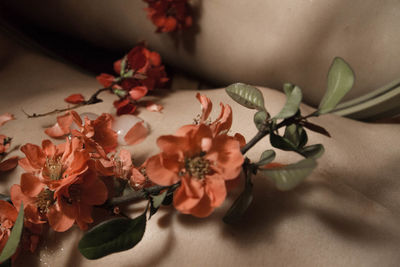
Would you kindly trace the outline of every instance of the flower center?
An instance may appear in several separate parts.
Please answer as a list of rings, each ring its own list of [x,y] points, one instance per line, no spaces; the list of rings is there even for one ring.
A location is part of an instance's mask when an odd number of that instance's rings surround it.
[[[50,177],[51,180],[59,180],[62,178],[63,166],[61,161],[60,158],[53,159],[47,158],[46,157],[46,162],[45,166],[46,170],[46,174]]]
[[[47,213],[50,206],[55,202],[54,197],[54,192],[49,189],[45,189],[38,195],[36,201],[36,205],[38,209],[41,214],[45,214]]]
[[[191,175],[189,176],[195,177],[199,179],[203,179],[209,173],[210,169],[210,161],[206,159],[201,155],[200,156],[190,157],[185,159],[185,167],[186,171]]]

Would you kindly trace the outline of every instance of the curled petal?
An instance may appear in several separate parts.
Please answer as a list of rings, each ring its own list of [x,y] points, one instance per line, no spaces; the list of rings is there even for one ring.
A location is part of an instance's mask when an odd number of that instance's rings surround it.
[[[133,88],[129,91],[129,93],[130,97],[134,100],[138,100],[145,96],[146,95],[148,91],[147,87],[143,86],[137,86]]]
[[[36,169],[36,170],[41,169],[44,165],[46,160],[46,156],[42,151],[42,149],[38,146],[33,144],[27,143],[29,144],[26,144],[21,147],[21,151],[25,154],[27,159],[32,167]]]
[[[210,99],[204,95],[200,95],[200,93],[197,93],[196,96],[201,105],[202,114],[200,118],[200,123],[205,123],[210,114],[212,110],[212,103]]]
[[[211,128],[213,129],[214,134],[219,134],[228,132],[231,127],[232,123],[232,110],[230,106],[229,105],[225,105],[225,107],[221,102],[220,104],[221,108],[221,112],[219,116],[216,121],[215,121],[211,124]]]
[[[114,81],[115,77],[111,75],[103,73],[100,74],[100,75],[96,77],[96,78],[100,84],[101,84],[105,87],[107,87],[111,86]]]
[[[147,127],[144,126],[144,122],[142,121],[138,122],[127,132],[127,133],[124,137],[125,142],[129,145],[134,145],[139,143],[143,141],[147,136],[149,131]]]
[[[73,94],[64,99],[65,102],[73,104],[79,104],[85,102],[84,96],[81,94]]]
[[[10,171],[11,170],[15,168],[18,164],[18,160],[19,160],[18,156],[15,156],[0,162],[0,172]]]
[[[57,117],[57,123],[51,127],[46,129],[45,132],[48,136],[55,138],[61,138],[63,137],[70,132],[70,127],[73,121],[73,117],[69,112],[65,114]]]
[[[1,115],[0,116],[0,126],[4,125],[7,122],[11,120],[14,120],[15,118],[13,114],[9,113],[5,113]]]

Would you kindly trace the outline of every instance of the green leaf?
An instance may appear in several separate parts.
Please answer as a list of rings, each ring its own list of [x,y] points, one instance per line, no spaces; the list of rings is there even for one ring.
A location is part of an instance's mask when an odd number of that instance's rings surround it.
[[[120,218],[112,219],[99,224],[94,227],[85,234],[79,243],[78,248],[82,255],[89,259],[97,259],[113,253],[130,249],[140,242],[144,234],[146,226],[146,218],[147,208],[146,211],[141,215],[134,219]]]
[[[20,210],[17,218],[15,222],[8,240],[2,251],[0,255],[0,262],[3,262],[12,257],[16,251],[18,247],[21,237],[23,228],[24,220],[24,210],[23,203],[21,203]]]
[[[158,195],[153,196],[152,194],[151,198],[150,213],[149,219],[156,213],[163,202],[168,192],[166,189],[165,191]]]
[[[293,146],[295,149],[301,148],[308,142],[308,138],[307,134],[302,127],[296,124],[291,124],[286,127],[285,132],[283,137],[289,141]]]
[[[314,170],[317,165],[316,161],[310,158],[299,161],[294,164],[288,165],[284,167],[269,169],[260,169],[259,172],[272,179],[278,189],[284,191],[291,190],[299,184]]]
[[[133,75],[134,71],[133,70],[129,70],[129,71],[123,74],[122,77],[125,78],[131,78]]]
[[[127,62],[126,56],[121,60],[121,64],[120,75],[122,77],[124,75],[126,66],[126,60]]]
[[[243,215],[246,211],[252,202],[253,200],[253,196],[252,192],[253,188],[253,184],[251,183],[250,172],[248,172],[247,176],[244,190],[235,201],[229,209],[223,218],[223,221],[228,224],[232,224],[237,222]]]
[[[302,121],[301,124],[306,128],[310,130],[324,135],[328,137],[332,137],[331,136],[328,131],[324,128],[320,126],[307,121]]]
[[[269,117],[269,115],[265,110],[261,110],[261,111],[256,112],[254,116],[254,122],[256,126],[259,131],[263,131],[267,128],[267,124],[266,124]]]
[[[300,152],[303,156],[307,158],[311,158],[316,159],[322,156],[325,150],[322,144],[314,144],[316,145],[307,146],[300,150]]]
[[[336,57],[333,62],[328,73],[327,90],[324,96],[319,105],[318,114],[323,114],[328,113],[333,110],[336,106],[341,100],[349,91],[352,87],[354,83],[354,74],[351,68],[342,58]]]
[[[252,86],[246,84],[240,83],[236,83],[231,85],[230,85],[225,89],[228,95],[234,100],[238,103],[250,109],[265,110],[263,96],[260,90]]]
[[[273,118],[278,119],[283,119],[291,117],[296,114],[299,109],[300,104],[302,99],[302,94],[301,89],[297,86],[292,87],[286,84],[285,83],[284,89],[286,96],[286,102],[284,106],[280,112]]]
[[[261,155],[259,161],[256,163],[254,163],[258,166],[263,166],[271,162],[275,159],[276,154],[274,150],[270,149],[269,150],[265,150]]]

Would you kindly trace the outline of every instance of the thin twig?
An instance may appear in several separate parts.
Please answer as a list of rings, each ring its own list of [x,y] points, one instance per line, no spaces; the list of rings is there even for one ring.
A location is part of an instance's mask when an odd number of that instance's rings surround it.
[[[22,109],[22,112],[29,118],[35,118],[42,117],[67,111],[72,110],[78,108],[82,106],[95,104],[103,101],[97,97],[101,92],[106,91],[110,91],[112,94],[112,87],[114,84],[114,82],[111,86],[99,89],[89,98],[89,100],[83,102],[66,108],[60,109],[56,109],[52,111],[37,114],[37,113],[30,114],[26,112]]]

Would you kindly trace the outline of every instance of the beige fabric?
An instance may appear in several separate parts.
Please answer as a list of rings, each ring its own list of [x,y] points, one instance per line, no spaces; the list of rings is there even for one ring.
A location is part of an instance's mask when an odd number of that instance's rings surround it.
[[[98,0],[94,3],[90,0],[73,1],[69,0],[42,0],[39,4],[35,1],[22,0],[18,1],[2,1],[0,11],[6,15],[57,31],[67,32],[100,46],[129,50],[136,42],[144,40],[154,49],[161,53],[164,60],[170,64],[224,85],[238,81],[247,82],[281,90],[282,82],[290,82],[298,84],[305,91],[304,98],[306,103],[316,106],[322,97],[326,86],[326,74],[333,57],[340,56],[347,60],[356,72],[357,79],[354,90],[348,95],[347,99],[358,97],[383,86],[399,78],[400,62],[400,53],[398,47],[400,40],[400,2],[396,0],[377,1],[373,0],[247,0],[190,0],[191,4],[195,6],[195,26],[189,31],[182,34],[156,34],[154,25],[148,20],[143,9],[147,5],[141,0],[130,1],[122,0]]]
[[[322,142],[326,147],[326,153],[319,161],[319,167],[306,182],[294,191],[284,193],[276,191],[264,176],[255,178],[255,200],[243,223],[233,227],[224,225],[221,219],[232,199],[207,219],[199,219],[179,214],[172,209],[164,209],[150,220],[143,241],[134,249],[95,261],[89,261],[80,256],[76,246],[82,233],[75,227],[66,233],[54,233],[50,231],[36,253],[23,255],[17,262],[17,266],[334,266],[398,266],[400,259],[398,252],[400,245],[400,172],[399,165],[400,125],[376,125],[362,123],[330,115],[312,121],[325,127],[333,135],[330,139],[313,133],[309,135],[310,143]],[[0,52],[0,114],[7,112],[14,113],[17,119],[0,128],[0,132],[13,137],[13,145],[21,145],[27,142],[38,144],[46,137],[42,128],[55,122],[55,116],[33,119],[27,119],[22,112],[44,112],[64,105],[63,98],[72,93],[80,92],[87,97],[99,86],[94,77],[79,72],[66,65],[29,51],[22,49],[0,36],[1,47]],[[155,142],[157,136],[172,133],[183,124],[191,123],[193,118],[200,112],[200,107],[194,96],[196,91],[181,90],[163,93],[157,100],[166,108],[162,114],[143,110],[139,115],[151,125],[151,133],[144,143],[127,148],[133,152],[136,164],[140,163],[148,156],[158,152]],[[222,90],[206,90],[206,94],[212,99],[216,107],[220,101],[232,105],[234,116],[233,132],[242,132],[249,140],[257,131],[252,125],[252,111],[241,108],[230,100]],[[263,89],[266,105],[272,114],[276,114],[285,100],[284,95],[269,89]],[[112,106],[113,96],[105,94],[101,96],[106,102],[79,109],[78,112],[114,112]],[[10,186],[18,182],[22,169],[18,169],[0,179],[0,193],[7,193]],[[299,159],[296,155],[278,152],[278,161],[286,163]],[[253,160],[264,150],[271,147],[262,141],[249,155]],[[142,211],[142,204],[130,207],[131,216]],[[306,113],[312,111],[308,106],[302,106]],[[216,118],[218,109],[211,115]]]

